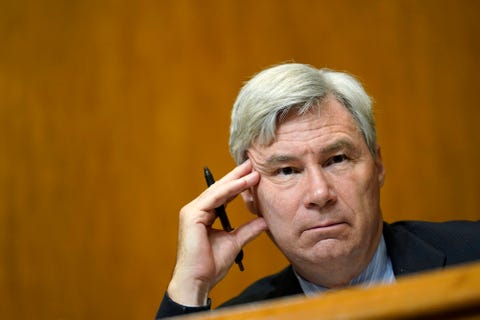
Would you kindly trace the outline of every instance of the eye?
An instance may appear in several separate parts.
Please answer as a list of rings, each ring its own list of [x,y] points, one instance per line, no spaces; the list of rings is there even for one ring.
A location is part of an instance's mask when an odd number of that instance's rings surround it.
[[[280,168],[277,170],[277,174],[280,175],[290,175],[296,172],[295,171],[292,167],[282,167],[284,168]]]
[[[344,154],[338,154],[340,155],[336,155],[328,159],[328,161],[326,163],[327,166],[340,163],[346,161],[344,160],[348,160],[348,157]]]

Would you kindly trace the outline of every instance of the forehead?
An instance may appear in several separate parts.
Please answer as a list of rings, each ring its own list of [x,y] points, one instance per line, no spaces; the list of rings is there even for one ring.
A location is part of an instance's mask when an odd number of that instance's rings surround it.
[[[300,115],[297,110],[292,110],[284,116],[278,121],[274,140],[278,140],[279,136],[293,132],[297,132],[300,126],[301,127],[306,130],[310,130],[326,128],[334,126],[352,130],[359,131],[357,124],[353,118],[352,114],[340,103],[333,97],[330,96],[321,103],[310,109],[306,112]]]
[[[290,157],[296,154],[299,156],[304,153],[313,152],[327,153],[328,150],[337,149],[341,146],[349,146],[349,149],[367,147],[359,128],[348,110],[334,98],[330,98],[325,100],[319,105],[304,114],[299,115],[296,111],[292,111],[280,120],[276,130],[274,140],[268,145],[253,144],[249,151],[252,157],[252,152],[258,156],[262,157],[281,156],[284,154]]]

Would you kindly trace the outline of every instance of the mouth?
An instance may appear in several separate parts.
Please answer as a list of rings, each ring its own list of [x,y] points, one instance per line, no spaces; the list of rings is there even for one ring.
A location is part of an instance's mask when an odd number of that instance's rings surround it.
[[[340,228],[342,228],[346,226],[347,225],[346,222],[340,221],[336,222],[328,222],[322,223],[306,229],[305,231],[334,231]]]

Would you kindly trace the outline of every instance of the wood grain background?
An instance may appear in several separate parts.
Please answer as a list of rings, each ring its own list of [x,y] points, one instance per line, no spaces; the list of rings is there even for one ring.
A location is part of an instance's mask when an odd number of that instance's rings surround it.
[[[386,221],[405,219],[443,220],[480,218],[480,134],[479,76],[480,36],[480,2],[472,0],[311,1],[307,0],[186,1],[0,0],[0,317],[6,319],[152,319],[169,279],[175,259],[178,210],[203,190],[202,167],[208,164],[218,177],[234,166],[227,149],[230,108],[242,83],[264,67],[289,60],[351,72],[358,77],[375,100],[379,137],[388,177],[381,196]],[[224,282],[212,292],[214,306],[232,296],[258,277],[279,270],[287,263],[265,236],[245,247],[245,273],[233,268]],[[239,200],[228,207],[234,227],[251,218]]]

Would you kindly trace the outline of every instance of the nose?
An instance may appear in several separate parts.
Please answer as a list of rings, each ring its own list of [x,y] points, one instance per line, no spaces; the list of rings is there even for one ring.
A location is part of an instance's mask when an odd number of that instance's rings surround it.
[[[322,208],[332,204],[336,201],[336,196],[332,181],[325,172],[323,172],[321,168],[314,168],[316,169],[306,170],[305,177],[305,192],[304,203],[305,207],[310,208]]]

